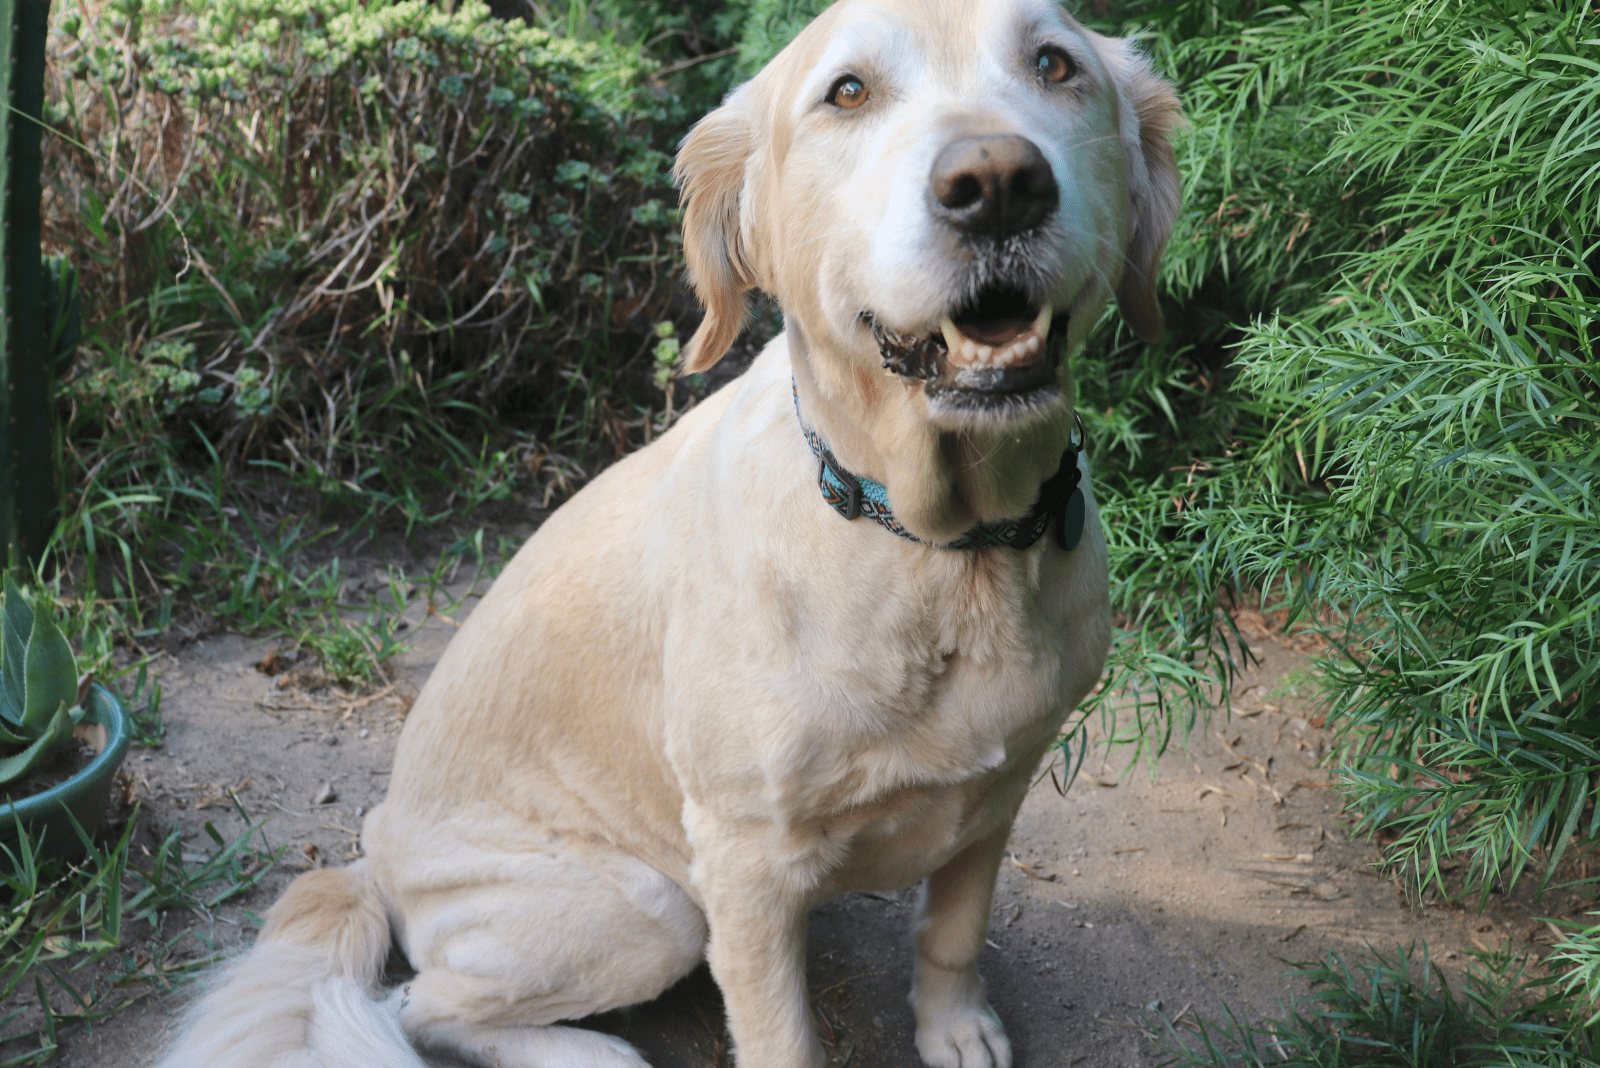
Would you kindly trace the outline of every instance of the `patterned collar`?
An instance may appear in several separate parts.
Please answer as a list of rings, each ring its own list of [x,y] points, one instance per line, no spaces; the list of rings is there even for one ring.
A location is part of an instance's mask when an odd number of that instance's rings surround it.
[[[952,542],[934,546],[952,550],[977,550],[996,547],[1024,550],[1036,542],[1055,518],[1056,542],[1062,550],[1072,551],[1081,539],[1085,518],[1085,497],[1079,484],[1081,475],[1077,460],[1085,436],[1081,419],[1074,413],[1079,442],[1069,444],[1054,475],[1041,486],[1039,498],[1027,514],[1020,519],[978,524]],[[793,397],[799,424],[811,450],[819,462],[818,482],[824,501],[849,521],[864,515],[895,535],[920,544],[926,544],[905,529],[893,515],[884,485],[851,473],[838,462],[822,439],[800,416],[797,388]]]

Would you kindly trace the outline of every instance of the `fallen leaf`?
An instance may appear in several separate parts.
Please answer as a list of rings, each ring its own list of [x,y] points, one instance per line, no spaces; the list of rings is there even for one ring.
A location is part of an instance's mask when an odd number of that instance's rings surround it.
[[[1042,881],[1056,881],[1056,875],[1040,873],[1021,861],[1013,854],[1008,857],[1012,864],[1029,877]]]
[[[1310,893],[1312,888],[1308,885],[1303,883],[1269,878],[1262,876],[1256,876],[1263,881],[1273,885],[1284,887],[1289,889],[1291,893]]]
[[[1281,806],[1284,799],[1282,795],[1270,785],[1263,783],[1258,783],[1254,780],[1250,778],[1248,774],[1241,774],[1241,778],[1248,783],[1254,788],[1266,791],[1272,795],[1274,799],[1274,806]]]

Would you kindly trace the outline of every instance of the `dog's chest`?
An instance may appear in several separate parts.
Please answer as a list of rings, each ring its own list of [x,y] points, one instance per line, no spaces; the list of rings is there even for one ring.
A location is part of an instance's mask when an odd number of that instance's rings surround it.
[[[826,865],[841,888],[904,885],[1010,814],[1015,782],[1025,784],[1043,749],[1053,740],[1069,700],[1064,663],[1071,640],[1057,581],[1040,581],[1037,555],[931,553],[911,568],[881,569],[842,589],[813,583],[779,584],[752,593],[780,607],[770,626],[751,629],[741,647],[727,649],[715,676],[700,680],[716,690],[712,703],[727,710],[726,696],[740,693],[747,706],[711,717],[698,743],[716,751],[714,763],[734,774],[704,791],[774,823],[830,855]]]

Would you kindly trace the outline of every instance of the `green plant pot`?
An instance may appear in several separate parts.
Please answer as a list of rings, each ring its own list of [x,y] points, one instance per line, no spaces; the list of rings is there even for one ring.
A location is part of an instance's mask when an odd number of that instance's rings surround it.
[[[99,752],[87,766],[69,779],[41,793],[0,806],[0,845],[17,857],[19,844],[18,825],[24,825],[32,841],[40,843],[39,860],[53,857],[69,863],[81,858],[85,852],[84,843],[73,827],[73,819],[91,838],[102,826],[114,778],[130,742],[127,715],[117,695],[97,683],[91,687],[87,711],[79,727],[90,726],[90,745],[99,745]],[[0,863],[10,867],[12,862],[0,852]]]

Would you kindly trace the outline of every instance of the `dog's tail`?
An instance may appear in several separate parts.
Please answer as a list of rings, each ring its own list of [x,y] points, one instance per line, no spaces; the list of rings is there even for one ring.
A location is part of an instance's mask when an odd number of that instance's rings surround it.
[[[365,860],[345,868],[312,871],[297,878],[269,911],[258,944],[215,975],[211,990],[187,1011],[177,1043],[157,1068],[426,1068],[406,1040],[392,1012],[371,998],[390,946],[389,925],[379,893],[369,877]]]

